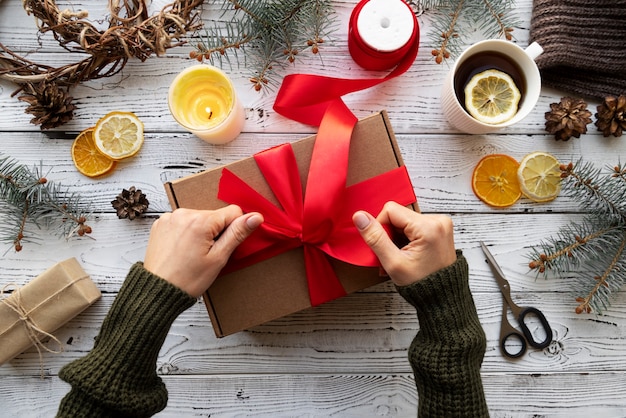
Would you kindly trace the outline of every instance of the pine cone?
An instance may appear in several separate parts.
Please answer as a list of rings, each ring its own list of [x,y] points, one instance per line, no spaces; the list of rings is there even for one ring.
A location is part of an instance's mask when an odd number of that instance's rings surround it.
[[[612,135],[615,137],[620,137],[625,129],[626,131],[626,95],[620,95],[618,98],[611,96],[606,97],[603,103],[597,107],[596,120],[595,124],[600,131],[602,131],[604,138]]]
[[[116,210],[119,219],[129,218],[131,221],[146,211],[149,205],[149,201],[145,198],[147,196],[133,186],[126,190],[125,188],[111,203]]]
[[[73,99],[67,92],[58,87],[56,83],[49,83],[44,81],[30,88],[31,93],[26,93],[17,98],[29,104],[25,112],[34,115],[30,122],[36,125],[41,125],[42,130],[56,127],[65,123],[72,119],[75,106],[71,103]]]
[[[567,97],[563,97],[559,103],[554,103],[550,104],[551,111],[545,113],[545,130],[551,134],[555,134],[555,139],[559,140],[568,141],[572,136],[579,138],[581,134],[587,132],[587,124],[592,122],[591,118],[592,114],[587,108],[587,104],[584,100]]]

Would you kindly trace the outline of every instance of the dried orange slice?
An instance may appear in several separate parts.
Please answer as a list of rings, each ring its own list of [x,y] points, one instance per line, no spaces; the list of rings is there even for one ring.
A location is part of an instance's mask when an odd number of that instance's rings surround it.
[[[510,75],[498,70],[493,69],[482,72],[473,76],[465,87],[465,106],[467,110],[475,119],[488,124],[498,124],[503,123],[509,120],[517,113],[519,104],[521,97],[521,93]]]
[[[484,157],[480,160],[473,171],[472,180],[472,188],[476,196],[485,203],[491,206],[498,207],[505,207],[513,205],[521,196],[521,192],[517,176],[519,164],[515,159],[507,155],[501,154],[492,154]]]
[[[111,171],[116,167],[116,162],[100,152],[96,148],[93,136],[94,128],[88,128],[79,133],[72,144],[71,153],[72,159],[78,171],[83,174],[89,177],[98,177]]]
[[[561,174],[559,161],[551,154],[537,151],[529,154],[524,157],[520,163],[518,171],[518,179],[521,190],[524,196],[536,202],[545,202],[553,200],[559,195],[561,186]]]
[[[95,144],[99,151],[114,160],[121,160],[132,156],[136,154],[142,146],[144,139],[144,125],[134,113],[130,112],[121,112],[115,111],[107,114],[98,121],[94,129],[94,136]]]

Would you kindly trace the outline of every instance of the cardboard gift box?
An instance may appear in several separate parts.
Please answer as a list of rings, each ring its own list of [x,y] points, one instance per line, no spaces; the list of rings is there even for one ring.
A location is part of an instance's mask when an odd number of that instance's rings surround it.
[[[100,298],[102,294],[75,258],[71,258],[54,265],[22,287],[16,290],[7,298],[0,300],[0,365],[10,360],[27,349],[35,343],[41,343],[53,332],[73,318]]]
[[[302,248],[296,248],[240,269],[220,276],[203,296],[217,337],[222,337],[299,311],[312,306],[307,283],[304,254]],[[381,175],[404,165],[386,113],[382,112],[359,121],[354,128],[350,144],[346,186],[350,186]],[[166,183],[165,187],[172,208],[213,209],[224,207],[227,203],[218,199],[219,183],[225,168],[246,182],[253,189],[275,205],[279,205],[253,157]],[[379,267],[361,267],[334,259],[329,260],[346,294],[361,290],[387,280],[379,274]],[[306,182],[315,140],[313,136],[291,143],[303,189]],[[409,202],[414,202],[414,195],[407,176],[407,180],[412,198]],[[409,205],[414,210],[418,210],[416,202]]]

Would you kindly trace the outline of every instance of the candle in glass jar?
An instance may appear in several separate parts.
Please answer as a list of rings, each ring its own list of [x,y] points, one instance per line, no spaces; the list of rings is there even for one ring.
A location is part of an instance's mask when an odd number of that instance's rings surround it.
[[[215,67],[207,65],[194,65],[179,73],[170,86],[168,98],[168,102],[171,113],[179,124],[200,138],[207,142],[215,144],[224,144],[231,141],[241,133],[245,118],[242,106],[238,100],[235,90],[230,80],[223,71]]]

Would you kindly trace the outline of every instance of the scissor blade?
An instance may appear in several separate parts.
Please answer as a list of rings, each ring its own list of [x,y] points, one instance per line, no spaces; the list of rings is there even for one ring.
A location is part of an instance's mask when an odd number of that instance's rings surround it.
[[[490,264],[494,271],[499,277],[497,277],[498,279],[505,280],[505,276],[503,272],[492,254],[484,243],[484,242],[480,241],[480,244],[489,264]]]

